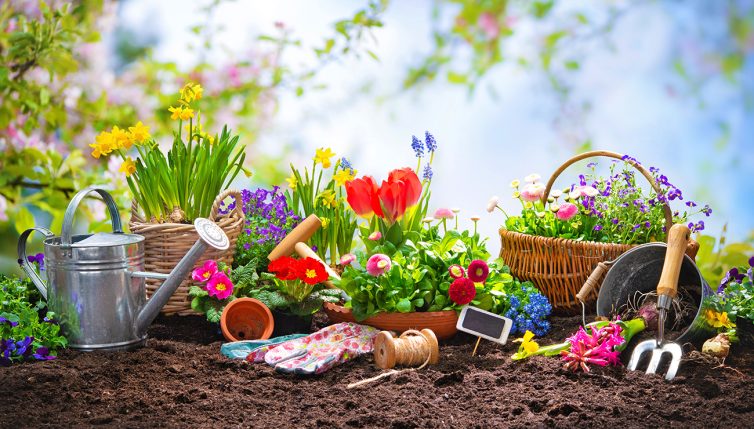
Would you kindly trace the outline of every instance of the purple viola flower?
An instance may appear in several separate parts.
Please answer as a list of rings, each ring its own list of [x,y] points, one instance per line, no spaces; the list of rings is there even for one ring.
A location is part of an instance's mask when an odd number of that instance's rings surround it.
[[[248,243],[244,243],[243,246],[245,250],[249,250],[251,246],[251,244],[247,242]]]
[[[745,275],[739,272],[738,268],[734,267],[728,271],[721,281],[718,288],[717,292],[722,293],[730,282],[734,281],[740,283],[744,279]]]
[[[600,224],[596,225],[595,225],[593,229],[595,231],[601,231],[603,229],[602,225],[598,225]]]
[[[706,215],[705,216],[709,217],[711,215],[712,211],[712,210],[709,205],[705,205],[702,209],[701,212]]]
[[[645,228],[649,229],[651,227],[651,223],[650,221],[646,221],[644,224]]]
[[[425,142],[427,149],[430,153],[434,152],[437,148],[437,143],[435,137],[427,131],[425,131]]]
[[[690,200],[686,202],[685,205],[689,207],[696,207],[697,205],[698,204],[693,201]]]
[[[597,163],[595,162],[591,162],[587,164],[587,168],[592,169],[596,167],[597,165]]]
[[[633,232],[634,232],[640,228],[641,226],[641,224],[637,224],[633,226],[632,231]]]
[[[41,346],[42,347],[38,347],[34,354],[32,356],[36,359],[42,361],[51,360],[56,359],[56,356],[52,355],[50,355],[50,351],[47,347]]]
[[[614,224],[617,225],[619,223],[619,219],[618,218],[614,218],[610,221]]]
[[[660,169],[656,167],[650,166],[650,172],[654,173],[658,173],[660,170]]]
[[[2,316],[0,316],[0,324],[7,323],[12,327],[16,327],[18,324],[19,323],[10,320]]]
[[[15,347],[16,345],[16,355],[25,357],[32,353],[31,347],[34,338],[30,336],[26,336],[23,340],[16,342]]]

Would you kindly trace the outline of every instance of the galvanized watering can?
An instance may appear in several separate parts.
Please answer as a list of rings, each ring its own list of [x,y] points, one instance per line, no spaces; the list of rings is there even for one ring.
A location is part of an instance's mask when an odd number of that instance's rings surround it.
[[[200,238],[169,274],[144,272],[144,236],[123,233],[118,208],[111,195],[101,188],[89,187],[76,194],[65,212],[61,236],[57,237],[47,229],[38,227],[27,230],[20,236],[18,247],[18,262],[45,298],[49,309],[54,312],[71,348],[79,350],[125,350],[145,345],[147,329],[161,309],[192,269],[195,263],[209,246],[222,250],[229,248],[229,240],[221,228],[207,219],[197,218],[194,223]],[[114,232],[80,235],[72,235],[72,225],[77,207],[85,196],[96,191],[107,204]],[[44,235],[44,249],[47,284],[43,282],[26,258],[26,240],[34,230]],[[145,278],[156,278],[166,280],[148,301],[145,297]]]

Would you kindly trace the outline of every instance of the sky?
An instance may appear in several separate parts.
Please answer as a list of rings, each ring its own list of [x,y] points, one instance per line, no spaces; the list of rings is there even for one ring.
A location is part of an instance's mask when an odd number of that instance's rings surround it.
[[[441,80],[407,92],[399,91],[406,69],[431,48],[431,1],[392,2],[384,17],[385,27],[376,31],[377,44],[373,49],[381,60],[349,60],[328,65],[317,78],[327,89],[307,93],[301,98],[285,93],[271,127],[261,136],[257,150],[275,155],[285,146],[292,147],[290,162],[306,165],[317,147],[328,147],[350,159],[359,172],[383,179],[392,168],[417,165],[410,147],[411,135],[422,136],[428,129],[440,144],[435,158],[431,208],[459,207],[463,224],[472,215],[481,215],[480,231],[490,239],[490,251],[499,250],[497,230],[505,220],[499,212],[490,215],[484,210],[490,197],[498,194],[506,211],[517,212],[508,183],[534,172],[546,178],[575,151],[552,125],[557,116],[555,97],[541,77],[512,65],[499,66],[483,79],[480,90],[470,96],[465,87],[453,86]],[[592,108],[583,121],[592,133],[594,148],[630,154],[644,163],[658,167],[691,199],[711,204],[715,213],[707,222],[707,233],[718,236],[724,223],[728,223],[729,240],[744,239],[754,228],[754,201],[750,190],[754,182],[753,113],[730,101],[732,88],[724,85],[707,89],[708,106],[704,109],[686,99],[669,96],[667,83],[672,79],[668,60],[678,48],[667,10],[661,7],[639,8],[620,20],[611,37],[612,49],[599,48],[591,52],[574,82],[574,95],[591,100]],[[214,17],[226,27],[217,40],[237,53],[251,46],[257,33],[272,32],[274,22],[281,21],[305,41],[322,41],[335,20],[352,14],[361,3],[331,0],[314,2],[301,0],[281,2],[237,1],[222,4]],[[204,2],[132,0],[121,5],[119,15],[129,26],[157,33],[160,41],[155,51],[156,57],[188,66],[193,57],[184,49],[191,36],[187,28],[205,18],[197,10]],[[712,119],[721,116],[731,125],[729,142],[721,151],[712,148],[720,135],[720,124]],[[575,167],[557,184],[568,185],[583,171]],[[294,63],[307,61],[303,53],[285,59]],[[532,49],[523,41],[511,49]],[[367,83],[373,90],[366,95],[359,91]],[[691,13],[687,20],[699,19]]]

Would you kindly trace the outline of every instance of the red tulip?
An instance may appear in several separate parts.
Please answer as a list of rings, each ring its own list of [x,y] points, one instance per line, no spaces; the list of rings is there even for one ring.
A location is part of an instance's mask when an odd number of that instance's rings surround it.
[[[383,181],[378,192],[379,198],[384,216],[390,224],[396,221],[405,213],[407,206],[407,184],[402,181],[388,182],[390,181]]]
[[[389,175],[388,182],[402,181],[406,183],[406,206],[410,207],[418,203],[422,190],[421,183],[415,172],[410,168],[406,167],[406,168],[392,170]]]
[[[347,195],[347,201],[356,214],[366,218],[370,218],[376,213],[379,217],[383,216],[378,197],[378,190],[375,180],[370,176],[363,176],[362,178],[358,178],[350,181],[345,184]]]

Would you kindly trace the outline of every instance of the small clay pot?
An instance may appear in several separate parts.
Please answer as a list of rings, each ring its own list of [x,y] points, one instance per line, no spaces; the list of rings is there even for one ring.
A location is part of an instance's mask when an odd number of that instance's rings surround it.
[[[233,300],[225,307],[222,313],[220,322],[223,335],[230,342],[246,340],[269,339],[274,331],[275,323],[271,311],[265,304],[258,300],[244,297]]]
[[[273,334],[274,337],[296,334],[307,334],[311,332],[312,316],[299,316],[275,310],[271,311],[275,321],[275,326]]]

